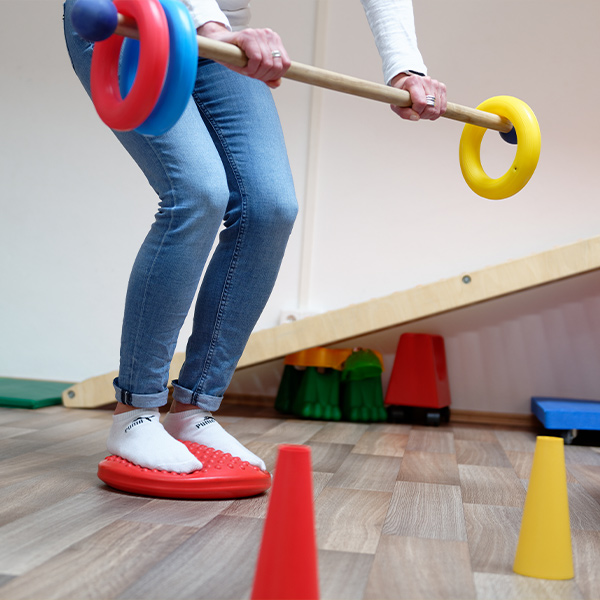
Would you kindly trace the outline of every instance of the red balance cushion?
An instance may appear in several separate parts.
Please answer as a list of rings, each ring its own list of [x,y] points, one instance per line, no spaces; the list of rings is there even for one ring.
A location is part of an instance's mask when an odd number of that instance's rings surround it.
[[[98,477],[106,484],[119,490],[143,495],[170,498],[205,499],[227,499],[253,496],[263,493],[271,487],[271,474],[241,459],[214,449],[194,443],[185,441],[185,445],[203,463],[203,469],[189,473],[178,473],[140,467],[118,456],[112,455],[101,461],[98,467]]]

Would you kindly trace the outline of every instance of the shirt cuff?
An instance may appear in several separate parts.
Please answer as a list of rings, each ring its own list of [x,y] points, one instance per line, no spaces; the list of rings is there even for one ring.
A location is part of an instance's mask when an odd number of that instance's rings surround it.
[[[223,24],[230,32],[232,29],[228,19],[215,0],[204,0],[200,1],[196,0],[181,0],[183,4],[187,7],[189,11],[196,29],[209,22],[215,22]]]

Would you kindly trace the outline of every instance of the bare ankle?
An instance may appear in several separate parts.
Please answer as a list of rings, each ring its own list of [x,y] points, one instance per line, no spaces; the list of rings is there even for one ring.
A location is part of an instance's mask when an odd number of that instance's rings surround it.
[[[113,414],[116,415],[120,414],[134,410],[138,410],[139,408],[140,407],[129,406],[124,404],[120,402],[118,402],[114,412]]]
[[[174,400],[171,405],[170,412],[173,413],[177,413],[190,410],[196,410],[197,408],[195,405],[191,404],[185,404]]]

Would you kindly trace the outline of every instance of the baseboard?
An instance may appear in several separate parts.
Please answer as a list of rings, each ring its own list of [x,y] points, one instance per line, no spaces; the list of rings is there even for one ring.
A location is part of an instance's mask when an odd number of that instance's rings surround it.
[[[533,414],[501,413],[457,409],[451,408],[451,424],[464,424],[485,426],[512,427],[530,429],[538,429],[540,424]],[[222,406],[231,409],[237,407],[263,409],[270,408],[274,408],[275,398],[256,395],[232,394],[226,394],[224,398]]]
[[[505,413],[489,412],[455,409],[451,409],[451,423],[480,425],[495,426],[506,426],[533,429],[541,427],[539,421],[531,414]]]
[[[274,407],[275,401],[275,397],[263,396],[264,395],[241,394],[226,394],[224,396],[223,401],[221,406],[254,406],[258,408],[265,408]]]

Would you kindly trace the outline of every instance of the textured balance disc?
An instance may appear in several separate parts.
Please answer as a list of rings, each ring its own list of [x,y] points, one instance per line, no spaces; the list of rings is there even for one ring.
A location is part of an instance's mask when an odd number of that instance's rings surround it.
[[[271,485],[271,474],[240,459],[211,448],[190,442],[183,442],[188,448],[203,464],[203,469],[189,473],[179,473],[143,468],[115,455],[109,456],[98,464],[98,476],[104,483],[119,490],[149,496],[168,498],[207,499],[225,499],[247,497],[264,493]]]

